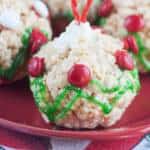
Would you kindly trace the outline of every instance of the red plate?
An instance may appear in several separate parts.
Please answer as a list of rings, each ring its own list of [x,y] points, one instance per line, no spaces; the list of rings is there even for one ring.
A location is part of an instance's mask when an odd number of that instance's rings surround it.
[[[0,87],[0,125],[7,128],[15,130],[34,135],[45,136],[49,136],[47,137],[54,136],[62,137],[83,138],[89,139],[108,140],[126,138],[134,137],[143,135],[150,132],[150,78],[148,75],[144,75],[141,77],[142,81],[142,88],[139,94],[135,100],[132,104],[128,109],[120,121],[115,126],[108,129],[99,128],[92,130],[84,130],[76,131],[64,129],[59,129],[52,125],[44,123],[35,105],[33,100],[32,95],[27,86],[27,81],[22,81],[10,86],[6,86]]]

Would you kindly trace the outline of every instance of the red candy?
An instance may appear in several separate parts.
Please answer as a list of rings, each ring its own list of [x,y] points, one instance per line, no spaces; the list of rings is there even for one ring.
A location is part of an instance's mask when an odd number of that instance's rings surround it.
[[[128,42],[129,48],[132,52],[133,50],[133,53],[138,54],[139,50],[136,40],[134,37],[135,36],[129,35],[131,36],[127,36],[126,38]]]
[[[44,58],[34,57],[35,58],[31,58],[29,61],[28,66],[28,71],[29,75],[33,76],[31,77],[36,77],[42,75],[42,74],[44,71],[45,67],[44,62]]]
[[[129,49],[129,46],[127,38],[125,38],[122,40],[123,44],[123,48],[127,50]]]
[[[144,20],[142,16],[140,15],[131,15],[127,17],[126,16],[124,25],[128,31],[129,32],[137,32],[141,30],[142,29],[143,29],[145,22],[144,24]]]
[[[88,67],[82,64],[76,64],[69,70],[68,75],[68,79],[69,83],[73,85],[81,88],[86,87],[89,83],[91,79],[91,73]]]
[[[29,48],[31,52],[32,53],[36,53],[39,48],[48,41],[48,38],[43,34],[45,33],[42,33],[39,29],[35,28],[32,30],[32,31],[29,43]]]
[[[131,56],[129,55],[127,51],[123,50],[118,50],[115,54],[116,60],[116,64],[118,64],[120,68],[129,70],[133,70],[134,68],[134,63]]]
[[[99,7],[98,12],[99,16],[104,17],[105,17],[109,16],[113,9],[113,5],[112,0],[103,0],[103,1]]]

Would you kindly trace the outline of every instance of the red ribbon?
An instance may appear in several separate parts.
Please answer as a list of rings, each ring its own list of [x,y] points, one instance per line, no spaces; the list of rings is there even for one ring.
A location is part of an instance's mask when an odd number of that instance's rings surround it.
[[[80,22],[86,22],[87,18],[88,12],[93,1],[94,0],[87,0],[87,1],[84,8],[83,9],[82,13],[81,14],[80,16],[78,9],[77,8],[77,0],[73,0],[71,1],[72,3],[72,8],[73,14],[76,20]]]

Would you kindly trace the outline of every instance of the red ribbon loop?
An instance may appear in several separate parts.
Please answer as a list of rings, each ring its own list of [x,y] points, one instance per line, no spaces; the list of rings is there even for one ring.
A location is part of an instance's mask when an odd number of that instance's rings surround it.
[[[81,14],[80,16],[78,9],[77,8],[77,0],[72,0],[71,3],[72,1],[71,5],[72,3],[72,8],[73,14],[76,20],[80,22],[86,22],[87,18],[88,12],[93,1],[94,0],[87,0],[87,1],[84,8],[83,9],[82,13]]]

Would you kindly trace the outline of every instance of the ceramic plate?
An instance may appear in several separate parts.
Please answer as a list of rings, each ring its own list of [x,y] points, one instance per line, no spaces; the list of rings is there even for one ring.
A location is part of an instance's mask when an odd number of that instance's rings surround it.
[[[140,92],[138,96],[136,97],[134,101],[127,110],[120,121],[114,126],[108,129],[104,129],[100,127],[96,129],[92,130],[79,130],[77,131],[73,130],[61,129],[52,124],[46,124],[41,117],[39,112],[35,105],[32,95],[28,87],[28,81],[26,80],[18,82],[13,85],[0,87],[0,126],[29,134],[41,136],[51,137],[51,136],[76,138],[89,139],[108,140],[134,137],[143,135],[150,132],[150,77],[147,75],[142,75],[141,78],[142,87]]]

